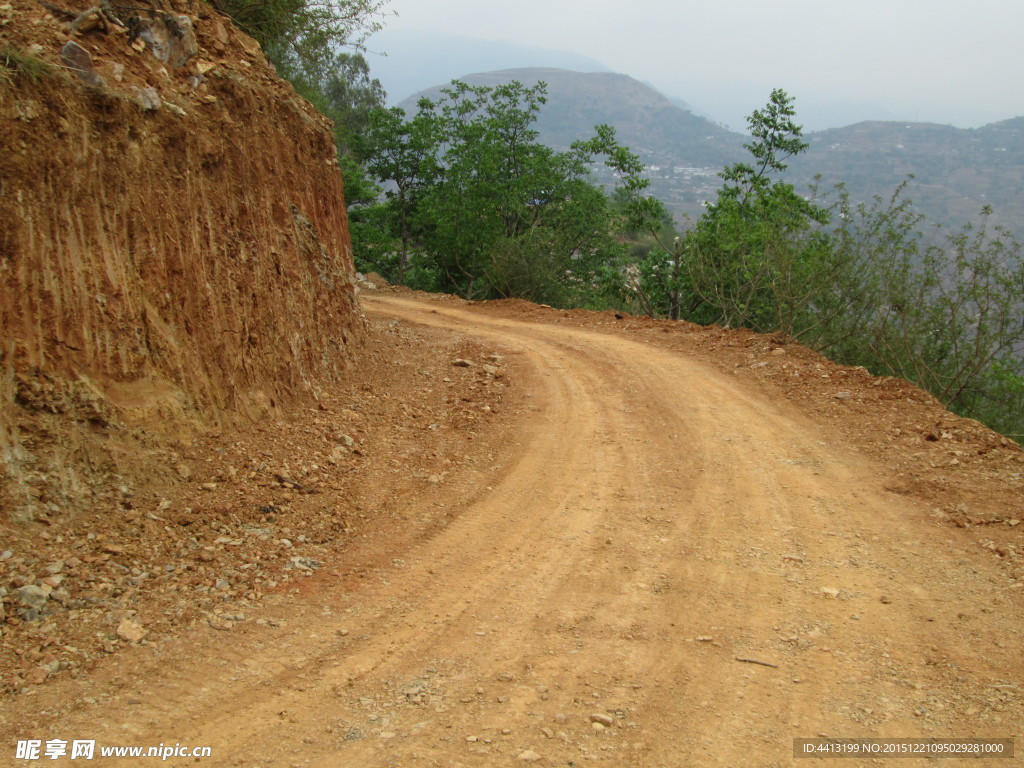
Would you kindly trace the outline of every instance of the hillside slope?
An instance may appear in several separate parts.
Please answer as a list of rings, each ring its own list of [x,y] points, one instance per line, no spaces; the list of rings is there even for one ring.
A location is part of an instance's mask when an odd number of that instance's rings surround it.
[[[845,181],[854,199],[868,199],[875,194],[887,196],[910,175],[915,176],[908,188],[908,195],[933,222],[956,227],[976,217],[984,205],[994,209],[993,223],[1002,225],[1024,236],[1024,117],[976,128],[964,129],[932,124],[889,122],[866,122],[843,128],[812,133],[807,136],[809,149],[792,163],[792,178],[809,184],[815,174],[821,174],[825,184]]]
[[[257,45],[203,3],[158,3],[153,9],[119,9],[131,32],[94,13],[69,35],[70,22],[89,6],[82,0],[47,6],[16,0],[0,13],[0,47],[46,70],[34,79],[7,56],[0,85],[0,346],[0,501],[13,519],[46,519],[89,507],[102,494],[127,495],[153,477],[127,460],[170,439],[188,442],[196,432],[315,401],[320,391],[338,381],[349,362],[349,344],[360,336],[342,183],[327,122],[276,76]]]
[[[489,40],[443,31],[386,27],[373,36],[373,50],[388,52],[386,56],[378,56],[371,59],[373,74],[380,79],[388,94],[390,104],[397,104],[412,94],[470,72],[480,72],[523,67],[551,67],[588,72],[606,72],[610,69],[598,61],[571,51],[545,48],[498,40]]]
[[[626,75],[606,72],[579,72],[554,68],[518,68],[490,72],[469,74],[459,79],[472,85],[494,86],[516,80],[528,86],[543,80],[547,85],[548,103],[542,110],[537,122],[542,142],[559,149],[566,149],[574,141],[592,136],[594,124],[607,123],[616,127],[619,140],[651,162],[667,162],[690,165],[723,165],[742,145],[741,137],[675,104],[654,89]],[[439,98],[443,86],[435,86],[406,99],[399,105],[409,113],[414,112],[417,101],[422,97]]]

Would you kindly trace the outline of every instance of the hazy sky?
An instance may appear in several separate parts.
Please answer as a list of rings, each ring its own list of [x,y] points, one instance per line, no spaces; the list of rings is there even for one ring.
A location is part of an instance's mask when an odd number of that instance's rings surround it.
[[[683,98],[699,111],[734,128],[744,128],[743,117],[764,103],[773,87],[781,87],[797,99],[797,109],[811,129],[823,122],[849,123],[852,119],[826,117],[827,112],[885,119],[929,121],[971,127],[1024,114],[1024,3],[1019,0],[870,0],[835,2],[831,0],[630,0],[519,0],[487,4],[476,0],[391,0],[389,9],[400,14],[387,20],[389,30],[432,30],[574,51],[602,62],[611,69],[647,81],[670,96]]]

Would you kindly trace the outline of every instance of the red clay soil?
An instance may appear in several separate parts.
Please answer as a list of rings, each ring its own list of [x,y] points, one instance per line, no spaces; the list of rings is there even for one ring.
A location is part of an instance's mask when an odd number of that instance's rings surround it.
[[[94,15],[73,35],[68,21],[93,4],[78,0],[51,4],[16,0],[0,6],[0,49],[49,68],[37,78],[6,64],[0,70],[0,409],[0,504],[17,520],[58,516],[99,505],[89,490],[146,482],[129,474],[123,459],[165,436],[180,439],[233,420],[272,418],[279,409],[314,404],[322,391],[343,380],[350,362],[349,343],[361,336],[342,184],[328,122],[276,75],[256,44],[204,3],[146,3],[117,12],[142,24],[165,24],[179,32],[191,55],[160,60],[166,50]],[[64,46],[72,46],[91,62],[88,70],[72,70]]]
[[[558,311],[521,302],[477,303],[384,288],[363,293],[371,324],[349,380],[314,405],[257,426],[213,430],[189,444],[130,458],[161,480],[84,518],[8,528],[11,556],[0,563],[9,590],[1,660],[8,698],[0,722],[5,743],[74,731],[105,743],[212,745],[215,764],[328,766],[562,764],[594,759],[616,765],[792,765],[793,737],[1013,737],[1022,714],[1024,597],[1020,496],[1022,456],[1016,446],[975,423],[952,416],[915,387],[831,364],[805,349],[767,336],[601,313]],[[15,585],[44,583],[53,580],[45,616],[21,621]]]

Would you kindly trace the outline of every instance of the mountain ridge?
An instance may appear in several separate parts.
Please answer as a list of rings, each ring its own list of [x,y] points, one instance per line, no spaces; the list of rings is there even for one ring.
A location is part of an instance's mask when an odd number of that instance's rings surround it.
[[[574,141],[592,134],[593,125],[603,123],[615,124],[621,141],[644,156],[668,159],[668,154],[686,152],[692,162],[709,162],[718,164],[742,145],[739,137],[711,121],[679,106],[654,88],[628,75],[610,72],[586,73],[551,67],[531,67],[472,73],[458,79],[471,85],[493,86],[517,80],[529,86],[539,81],[546,82],[548,102],[538,116],[537,127],[543,142],[559,149],[565,149]],[[411,113],[420,97],[439,98],[445,85],[435,85],[403,100],[398,106]]]
[[[520,66],[526,61],[532,66],[558,67],[578,71],[607,72],[611,69],[600,61],[569,51],[517,44],[505,41],[483,40],[463,35],[437,31],[429,33],[385,29],[374,36],[374,49],[398,51],[395,56],[383,55],[372,61],[373,75],[381,81],[389,95],[389,104],[393,105],[404,101],[409,95],[461,76],[467,72],[495,71]]]
[[[912,175],[907,194],[930,221],[955,228],[976,217],[984,205],[991,205],[995,211],[993,222],[1024,236],[1024,117],[1015,117],[971,129],[931,123],[869,120],[842,127],[804,133],[809,149],[790,163],[787,180],[803,189],[821,174],[822,190],[843,182],[855,200],[869,201],[875,195],[887,196]],[[653,192],[677,215],[695,218],[701,214],[704,202],[714,197],[721,168],[745,158],[749,136],[732,131],[679,105],[649,85],[622,73],[589,73],[550,67],[529,67],[472,73],[458,78],[470,84],[492,86],[515,79],[528,85],[542,80],[548,84],[548,100],[536,122],[542,143],[564,150],[575,140],[590,135],[595,124],[606,123],[615,126],[620,141],[639,155],[650,168]],[[411,112],[420,97],[440,97],[443,85],[435,85],[403,100],[399,106]]]

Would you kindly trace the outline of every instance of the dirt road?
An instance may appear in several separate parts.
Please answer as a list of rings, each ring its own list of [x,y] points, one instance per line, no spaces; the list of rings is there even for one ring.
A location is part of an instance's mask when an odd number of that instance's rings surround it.
[[[580,329],[490,317],[409,297],[375,296],[363,302],[367,311],[478,337],[524,370],[525,404],[504,459],[482,485],[454,471],[444,482],[463,503],[440,533],[393,557],[390,565],[358,589],[319,580],[317,587],[269,606],[267,623],[244,635],[208,631],[162,649],[160,660],[94,683],[111,696],[60,716],[61,733],[80,732],[105,743],[211,745],[215,756],[197,764],[256,766],[421,766],[584,765],[591,761],[612,766],[781,766],[814,764],[793,758],[794,737],[1019,737],[1022,718],[1024,596],[998,582],[991,559],[930,520],[928,508],[884,489],[873,461],[843,447],[829,427],[709,366],[626,338]],[[40,702],[23,696],[8,715],[33,712]],[[904,759],[894,765],[924,765],[924,760]],[[986,764],[1021,764],[1020,757]],[[413,511],[423,500],[403,499]],[[889,763],[847,760],[844,765]]]

